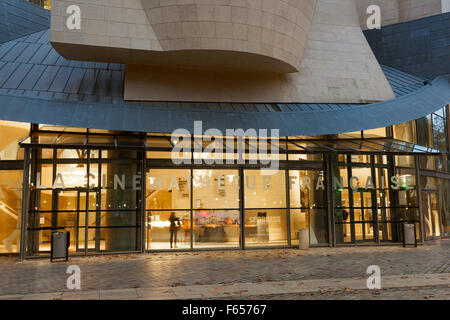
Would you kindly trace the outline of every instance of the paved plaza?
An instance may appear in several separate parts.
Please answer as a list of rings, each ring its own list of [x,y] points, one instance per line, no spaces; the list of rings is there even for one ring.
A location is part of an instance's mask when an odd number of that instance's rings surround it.
[[[404,248],[400,246],[316,248],[305,251],[290,249],[172,253],[158,253],[130,255],[113,255],[71,258],[68,262],[51,263],[46,259],[36,259],[19,262],[16,257],[0,257],[0,299],[85,299],[90,300],[107,299],[304,299],[441,299],[450,300],[450,239],[427,243],[417,248]],[[368,290],[366,286],[367,268],[372,264],[381,268],[381,290]],[[69,276],[66,272],[69,265],[78,265],[81,271],[81,290],[69,290],[65,284]]]

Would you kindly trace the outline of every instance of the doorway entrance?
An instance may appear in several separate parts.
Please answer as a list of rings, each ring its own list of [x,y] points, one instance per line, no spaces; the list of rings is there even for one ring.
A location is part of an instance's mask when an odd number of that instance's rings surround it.
[[[89,197],[86,189],[62,190],[53,190],[52,216],[51,218],[52,230],[69,231],[71,235],[69,251],[73,253],[86,253],[89,251],[100,251],[101,247],[100,229],[98,227],[100,224],[100,215],[95,209],[98,197],[98,191],[89,190]]]
[[[425,231],[425,240],[433,240],[437,239],[441,237],[441,225],[439,201],[439,195],[437,191],[423,191],[423,223]]]

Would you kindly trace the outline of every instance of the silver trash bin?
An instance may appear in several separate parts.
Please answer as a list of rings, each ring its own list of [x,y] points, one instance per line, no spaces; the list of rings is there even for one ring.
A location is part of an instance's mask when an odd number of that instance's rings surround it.
[[[309,237],[308,230],[306,229],[299,229],[299,249],[302,250],[308,250],[310,246],[309,245]]]
[[[416,228],[415,224],[411,223],[403,223],[402,227],[403,231],[403,246],[405,247],[408,245],[413,245],[417,248]]]
[[[70,245],[70,232],[52,232],[51,241],[51,262],[56,259],[65,259],[65,261],[68,261],[68,252]]]

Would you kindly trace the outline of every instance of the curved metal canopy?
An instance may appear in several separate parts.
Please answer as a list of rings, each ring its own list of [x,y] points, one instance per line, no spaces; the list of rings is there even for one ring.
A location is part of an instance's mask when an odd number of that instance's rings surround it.
[[[420,89],[393,100],[366,105],[347,105],[343,108],[336,108],[325,110],[284,111],[275,112],[207,110],[202,110],[148,106],[61,101],[0,94],[0,118],[5,120],[38,123],[65,126],[136,132],[169,133],[179,128],[186,129],[194,133],[194,121],[202,121],[204,130],[215,127],[225,133],[227,129],[241,128],[245,130],[250,129],[280,129],[280,136],[319,135],[333,134],[385,127],[417,119],[438,110],[450,102],[450,84],[445,78],[438,78]]]

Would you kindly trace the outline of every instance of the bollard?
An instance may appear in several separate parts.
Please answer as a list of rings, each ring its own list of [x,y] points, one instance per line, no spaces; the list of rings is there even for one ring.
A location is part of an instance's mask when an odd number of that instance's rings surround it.
[[[306,229],[299,229],[299,249],[302,250],[308,250],[309,248],[309,237],[308,230]]]

